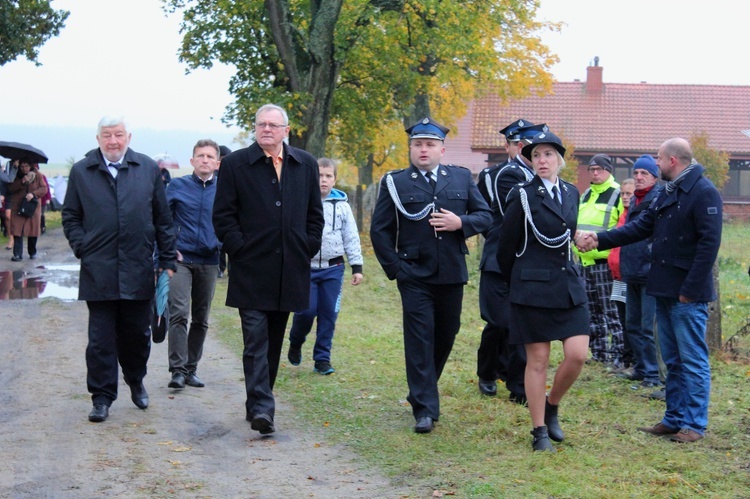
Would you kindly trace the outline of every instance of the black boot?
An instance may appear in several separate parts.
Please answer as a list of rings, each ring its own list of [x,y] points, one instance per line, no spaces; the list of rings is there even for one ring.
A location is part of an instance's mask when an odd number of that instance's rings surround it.
[[[546,399],[545,406],[545,416],[544,420],[548,430],[549,438],[557,442],[562,442],[564,439],[564,434],[559,424],[558,417],[558,405],[552,405]]]
[[[533,437],[532,447],[534,451],[554,451],[556,450],[552,445],[549,438],[548,431],[546,426],[535,427],[531,432]]]

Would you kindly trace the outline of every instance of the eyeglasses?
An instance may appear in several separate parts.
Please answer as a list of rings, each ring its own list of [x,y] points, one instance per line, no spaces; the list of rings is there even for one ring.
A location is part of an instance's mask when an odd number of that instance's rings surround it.
[[[263,122],[265,123],[256,123],[254,127],[256,128],[254,129],[261,129],[268,128],[274,130],[275,130],[287,127],[289,125],[283,124],[267,123]]]
[[[598,173],[604,171],[604,169],[600,167],[593,167],[591,166],[587,168],[587,171],[591,173]]]

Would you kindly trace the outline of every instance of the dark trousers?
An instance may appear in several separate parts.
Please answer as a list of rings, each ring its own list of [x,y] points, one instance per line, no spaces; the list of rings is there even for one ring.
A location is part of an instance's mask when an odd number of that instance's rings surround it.
[[[657,357],[657,348],[654,331],[655,330],[656,298],[646,294],[646,284],[628,284],[627,292],[626,335],[630,340],[635,356],[635,373],[647,381],[656,383],[660,381],[659,365]]]
[[[291,346],[302,347],[317,316],[316,338],[313,353],[313,361],[326,361],[330,362],[333,337],[341,300],[341,294],[344,276],[344,264],[322,269],[312,269],[311,276],[310,307],[303,311],[294,313],[289,341]]]
[[[116,300],[112,301],[87,301],[89,311],[88,342],[86,353],[88,391],[92,394],[92,403],[110,405],[117,398],[118,384],[118,362],[122,370],[125,381],[130,385],[140,383],[146,374],[151,345],[150,319],[151,307],[151,300]]]
[[[480,379],[493,381],[499,379],[504,380],[508,389],[512,394],[520,397],[525,396],[524,377],[526,362],[526,354],[524,345],[509,345],[509,316],[510,312],[509,287],[503,280],[500,274],[496,272],[482,271],[479,290],[479,301],[481,318],[487,323],[482,333],[480,344],[477,354],[477,374]]]
[[[628,334],[626,327],[626,323],[627,303],[616,300],[612,300],[616,307],[618,312],[618,316],[623,329],[623,367],[630,367],[635,365],[636,361],[631,343],[631,339]]]
[[[222,250],[220,250],[219,261],[219,272],[223,273],[226,271],[227,267],[227,254]]]
[[[246,405],[246,415],[252,418],[260,414],[268,414],[272,419],[275,414],[275,402],[272,391],[278,371],[279,363],[289,312],[275,311],[264,311],[249,309],[239,309],[242,328],[244,345],[243,354],[243,366],[247,396]]]
[[[23,256],[23,236],[14,236],[14,241],[13,252],[15,257],[22,258]],[[36,247],[38,238],[29,236],[25,239],[27,239],[27,247],[29,255],[30,256],[36,255],[37,251]]]
[[[397,280],[402,302],[404,343],[407,381],[409,388],[408,398],[415,418],[428,417],[438,421],[440,413],[438,382],[453,346],[455,337],[459,330],[463,293],[463,284],[426,284],[410,278]]]
[[[217,277],[217,266],[213,264],[195,264],[178,262],[176,271],[170,280],[169,301],[169,331],[168,338],[169,368],[170,372],[180,372],[184,374],[196,371],[199,362],[202,357],[203,347],[208,330],[209,315]],[[191,323],[188,329],[188,319]]]

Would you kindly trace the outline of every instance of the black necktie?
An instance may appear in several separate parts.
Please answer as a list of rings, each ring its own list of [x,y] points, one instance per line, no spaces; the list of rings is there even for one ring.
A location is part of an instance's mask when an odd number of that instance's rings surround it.
[[[558,185],[554,185],[552,189],[553,196],[556,201],[560,204],[562,204],[562,200],[560,192],[557,186]]]
[[[117,162],[119,163],[110,163],[110,165],[108,166],[115,168],[117,171],[121,167],[121,163]]]
[[[436,177],[435,173],[431,171],[427,173],[428,182],[432,188],[433,192],[435,191],[436,183]]]

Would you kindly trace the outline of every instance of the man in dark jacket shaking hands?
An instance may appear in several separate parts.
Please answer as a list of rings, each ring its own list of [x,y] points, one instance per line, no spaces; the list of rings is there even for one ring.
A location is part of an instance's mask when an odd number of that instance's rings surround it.
[[[310,275],[310,260],[320,249],[324,219],[320,193],[317,160],[306,152],[283,143],[290,130],[287,113],[279,106],[266,104],[256,112],[254,129],[256,142],[223,158],[221,164],[221,179],[218,183],[213,215],[213,226],[228,256],[230,268],[226,305],[239,309],[244,342],[243,363],[247,396],[246,419],[251,422],[251,428],[263,435],[274,433],[275,402],[272,391],[277,374],[286,326],[290,312],[307,309],[309,301]]]
[[[75,255],[81,262],[78,299],[86,301],[89,310],[88,343],[86,352],[88,389],[92,396],[93,408],[89,415],[90,422],[102,422],[108,418],[110,404],[117,398],[118,364],[122,367],[123,377],[130,388],[132,401],[140,409],[148,408],[149,400],[143,381],[150,352],[151,338],[150,326],[151,303],[155,288],[153,253],[156,245],[159,256],[159,271],[165,270],[171,275],[176,268],[175,238],[172,220],[158,166],[152,159],[128,148],[131,136],[123,117],[105,117],[99,121],[97,133],[98,149],[94,149],[72,167],[62,213],[63,230]]]
[[[702,439],[707,426],[711,378],[708,349],[705,337],[708,314],[708,302],[716,299],[712,275],[712,269],[720,247],[722,226],[722,200],[717,188],[703,175],[704,167],[694,162],[689,143],[683,139],[674,138],[662,143],[657,156],[657,164],[663,178],[668,181],[663,190],[637,219],[618,229],[584,235],[579,240],[579,245],[604,249],[625,245],[653,236],[652,261],[646,282],[646,292],[656,298],[656,314],[661,352],[668,371],[665,386],[667,407],[663,419],[654,426],[638,429],[655,436],[669,436],[671,440],[686,443]]]

